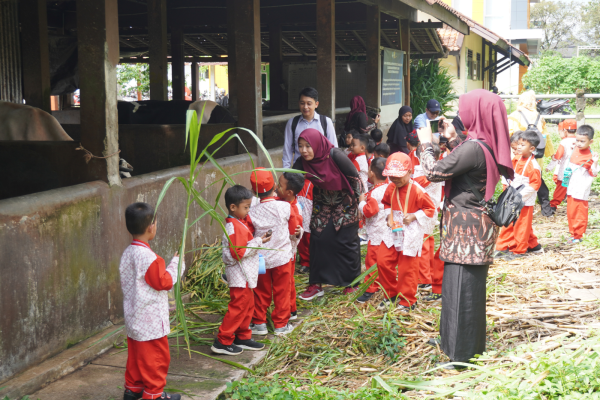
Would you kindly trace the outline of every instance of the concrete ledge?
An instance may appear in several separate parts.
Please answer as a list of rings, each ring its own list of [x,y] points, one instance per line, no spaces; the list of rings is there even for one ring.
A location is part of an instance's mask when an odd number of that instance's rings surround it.
[[[71,373],[77,369],[87,364],[111,348],[119,335],[124,335],[124,325],[114,325],[66,350],[54,357],[47,360],[39,365],[28,370],[14,378],[6,382],[0,389],[0,399],[6,396],[10,399],[19,399],[24,396],[35,392],[47,385]]]

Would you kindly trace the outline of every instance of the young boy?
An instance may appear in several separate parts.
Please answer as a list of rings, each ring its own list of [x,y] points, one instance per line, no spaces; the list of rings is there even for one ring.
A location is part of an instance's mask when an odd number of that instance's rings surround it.
[[[384,143],[379,143],[375,148],[374,152],[375,158],[382,158],[386,159],[389,157],[390,153],[390,148],[388,144]]]
[[[572,237],[569,241],[571,243],[580,243],[587,228],[588,218],[588,200],[592,182],[599,172],[598,163],[599,155],[591,151],[590,146],[593,141],[594,133],[594,129],[589,125],[581,125],[576,132],[576,144],[573,152],[569,159],[563,178],[565,181],[567,178],[567,172],[570,168],[571,173],[567,189],[567,215],[569,227],[569,231]]]
[[[416,130],[413,130],[413,132],[409,133],[406,138],[407,142],[407,146],[410,152],[409,153],[409,157],[411,161],[413,167],[418,166],[420,165],[420,161],[416,156],[416,150],[420,143]]]
[[[424,175],[421,168],[420,176],[415,172],[413,176],[414,181],[420,185],[429,196],[435,206],[434,217],[430,219],[425,231],[422,252],[420,259],[419,276],[419,288],[425,290],[431,289],[432,279],[434,264],[435,242],[433,232],[438,221],[438,214],[440,207],[443,186],[441,182],[430,182]],[[441,151],[437,144],[432,144],[433,149],[433,153],[435,160],[439,159]],[[420,158],[420,147],[417,150],[417,157]]]
[[[290,316],[290,284],[292,267],[289,265],[294,263],[290,235],[298,234],[296,222],[292,215],[290,203],[282,201],[277,201],[274,195],[275,184],[271,172],[262,168],[251,172],[250,182],[253,189],[260,199],[260,204],[254,206],[250,209],[249,214],[255,229],[255,235],[260,237],[270,230],[272,231],[272,238],[265,250],[260,250],[259,254],[263,255],[266,267],[266,273],[258,277],[257,286],[254,291],[255,308],[251,325],[252,333],[258,335],[266,335],[268,331],[266,325],[266,318],[267,310],[273,300],[275,307],[271,315],[275,328],[275,335],[285,335],[293,331],[293,326],[288,323]]]
[[[520,154],[518,151],[518,144],[520,136],[522,133],[522,131],[515,131],[511,137],[510,138],[510,142],[512,159],[519,158]]]
[[[345,139],[345,143],[347,147],[347,148],[343,150],[345,151],[346,155],[350,156],[351,153],[352,155],[352,146],[353,144],[354,132],[359,133],[351,129],[351,131],[346,134]]]
[[[310,265],[310,253],[309,249],[311,232],[310,229],[310,224],[313,207],[313,185],[311,181],[307,179],[305,179],[304,187],[297,196],[298,203],[302,206],[303,230],[304,232],[298,246],[298,251],[300,258],[300,267],[299,272],[303,274],[308,274]]]
[[[390,248],[381,245],[377,254],[379,280],[386,293],[386,299],[377,307],[382,310],[389,304],[399,303],[398,307],[403,313],[414,309],[416,302],[417,282],[419,267],[419,257],[423,244],[424,232],[429,221],[434,216],[435,206],[429,197],[420,186],[411,180],[411,176],[413,167],[409,157],[403,153],[394,153],[387,160],[385,169],[382,174],[391,180],[392,184],[388,185],[382,200],[387,218],[388,227],[392,229],[403,226],[402,238]],[[397,233],[393,233],[393,237],[400,239]]]
[[[153,252],[149,244],[156,236],[157,222],[154,216],[154,208],[145,203],[135,203],[128,206],[125,211],[125,220],[127,229],[134,239],[125,250],[122,256],[119,269],[124,305],[124,316],[127,333],[128,355],[125,374],[125,400],[146,399],[165,399],[178,400],[182,397],[178,394],[168,394],[164,392],[170,360],[169,342],[167,336],[170,332],[168,293],[177,281],[179,256],[176,252],[169,265],[165,266],[165,260]],[[185,268],[182,260],[181,275]]]
[[[370,166],[371,163],[374,158],[374,151],[376,147],[376,145],[375,141],[370,138],[368,138],[368,143],[366,151],[366,155],[368,164]]]
[[[363,186],[363,194],[368,190],[368,164],[367,159],[365,154],[368,143],[368,136],[360,134],[354,137],[352,150],[353,152],[354,160],[351,159],[358,172],[361,181]]]
[[[379,129],[373,129],[370,133],[371,138],[373,139],[376,145],[377,145],[381,144],[383,136],[383,134],[381,130]]]
[[[563,202],[567,195],[567,187],[563,186],[562,182],[564,175],[564,171],[575,148],[576,141],[577,123],[575,119],[568,119],[562,122],[562,127],[559,123],[559,134],[562,132],[561,141],[556,152],[547,168],[548,171],[555,169],[553,176],[553,179],[556,184],[556,186],[550,206],[555,212],[558,206]]]
[[[371,268],[374,264],[378,264],[377,259],[378,250],[382,246],[389,248],[393,246],[393,239],[391,230],[387,225],[386,216],[381,201],[389,183],[386,177],[382,175],[385,168],[386,160],[383,158],[375,158],[369,168],[369,178],[374,184],[373,188],[367,193],[360,196],[359,210],[365,218],[365,224],[369,240],[365,262],[366,269]],[[373,282],[366,291],[366,292],[357,299],[358,303],[363,303],[369,300],[379,289],[377,282]],[[365,282],[370,280],[372,273],[365,278]]]
[[[296,197],[299,192],[303,189],[305,181],[304,174],[285,172],[280,176],[277,191],[278,199],[288,202],[291,206],[291,210],[292,218],[295,218],[296,224],[300,231],[299,235],[291,235],[290,239],[292,247],[293,261],[290,265],[291,269],[290,274],[291,278],[290,283],[290,320],[297,320],[297,313],[296,292],[294,276],[295,270],[296,251],[302,236],[303,230],[303,219],[302,212]]]
[[[230,292],[230,300],[227,311],[220,327],[217,338],[211,348],[213,352],[226,355],[237,355],[243,352],[243,349],[254,350],[260,350],[264,348],[264,344],[253,341],[250,324],[254,311],[254,295],[252,291],[257,285],[259,262],[259,256],[257,248],[269,241],[271,237],[266,233],[261,237],[254,237],[255,230],[250,217],[248,214],[253,196],[251,191],[240,185],[235,185],[227,190],[225,194],[225,203],[229,214],[225,221],[226,234],[223,235],[222,244],[223,248],[222,259],[226,268],[227,281]]]
[[[526,253],[542,253],[543,250],[534,233],[532,226],[533,210],[537,194],[541,184],[541,169],[534,156],[534,152],[539,144],[539,138],[535,131],[528,130],[520,133],[518,141],[517,153],[521,154],[512,160],[515,177],[510,185],[516,188],[524,184],[520,193],[525,204],[516,223],[507,227],[502,227],[496,244],[496,257],[510,260],[521,257]]]

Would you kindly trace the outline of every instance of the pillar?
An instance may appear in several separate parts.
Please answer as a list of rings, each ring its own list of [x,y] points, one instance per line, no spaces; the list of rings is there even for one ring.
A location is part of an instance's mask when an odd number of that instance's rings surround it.
[[[196,101],[198,100],[199,88],[199,77],[198,64],[195,60],[191,65],[191,91],[192,101]]]
[[[410,39],[410,20],[404,19],[400,21],[400,31],[401,39],[400,37],[401,50],[405,52],[404,58],[405,57],[403,82],[405,91],[404,92],[404,105],[410,106]]]
[[[335,61],[335,0],[317,0],[317,13],[316,17],[317,23],[317,88],[319,95],[319,114],[328,116],[335,121],[335,90],[336,86]]]
[[[22,91],[22,74],[18,14],[18,0],[0,0],[0,100],[17,103],[22,103],[23,96]]]
[[[172,80],[173,100],[185,100],[185,78],[184,53],[183,49],[184,45],[184,37],[183,28],[180,26],[172,29],[171,34],[171,51],[172,73]]]
[[[228,6],[233,5],[235,9],[233,17],[235,29],[235,63],[244,67],[235,69],[235,80],[237,97],[244,100],[239,102],[237,107],[238,121],[238,126],[249,129],[255,133],[262,142],[262,133],[261,60],[260,15],[260,0],[233,0],[228,2]],[[241,131],[239,133],[248,150],[258,155],[259,159],[259,165],[265,165],[262,152],[258,150],[256,142]],[[238,145],[239,153],[245,152]]]
[[[80,112],[81,118],[82,146],[96,156],[109,157],[105,159],[93,158],[88,165],[90,180],[102,180],[111,185],[120,185],[118,143],[117,93],[116,66],[119,61],[119,37],[117,0],[77,0],[77,24],[81,105]]]
[[[167,13],[166,0],[148,0],[147,4],[148,14],[149,54],[150,92],[150,100],[168,100],[168,69],[167,46]]]
[[[269,25],[269,53],[270,95],[270,108],[273,110],[280,110],[284,109],[284,96],[285,94],[281,87],[283,80],[283,58],[282,35],[281,25],[273,23]]]
[[[238,116],[237,103],[236,64],[235,37],[235,33],[236,29],[235,24],[235,0],[227,0],[227,48],[228,56],[227,60],[228,64],[228,83],[229,105],[229,112],[234,116]]]
[[[380,13],[379,6],[367,6],[366,19],[366,74],[367,80],[365,101],[368,106],[375,107],[380,107],[381,103],[381,59],[380,40],[381,36],[380,27]]]
[[[216,78],[215,73],[216,75],[216,70],[215,65],[209,65],[209,95],[211,100],[215,101],[216,99],[216,93],[215,88]]]
[[[47,6],[45,0],[20,0],[20,7],[21,33],[21,48],[23,71],[23,94],[26,104],[39,108],[47,112],[51,112],[50,103],[50,86],[49,53],[47,19]]]

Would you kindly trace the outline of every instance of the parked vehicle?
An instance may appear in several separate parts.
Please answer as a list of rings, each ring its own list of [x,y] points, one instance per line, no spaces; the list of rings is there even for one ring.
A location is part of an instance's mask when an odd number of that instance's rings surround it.
[[[537,108],[538,112],[542,115],[552,115],[556,114],[561,115],[568,115],[573,114],[568,99],[551,99],[549,100],[537,100]],[[561,123],[562,119],[546,119],[547,122],[555,124]]]

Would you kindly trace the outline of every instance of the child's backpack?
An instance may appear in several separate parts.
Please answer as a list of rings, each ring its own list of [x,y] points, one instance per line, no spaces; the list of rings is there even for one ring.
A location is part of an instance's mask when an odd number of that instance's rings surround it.
[[[546,144],[546,136],[541,132],[537,126],[542,115],[538,113],[538,116],[534,124],[530,124],[525,116],[521,110],[519,112],[525,121],[527,125],[527,130],[533,131],[539,136],[540,142],[537,147],[535,157],[536,159],[543,158],[544,156]]]

